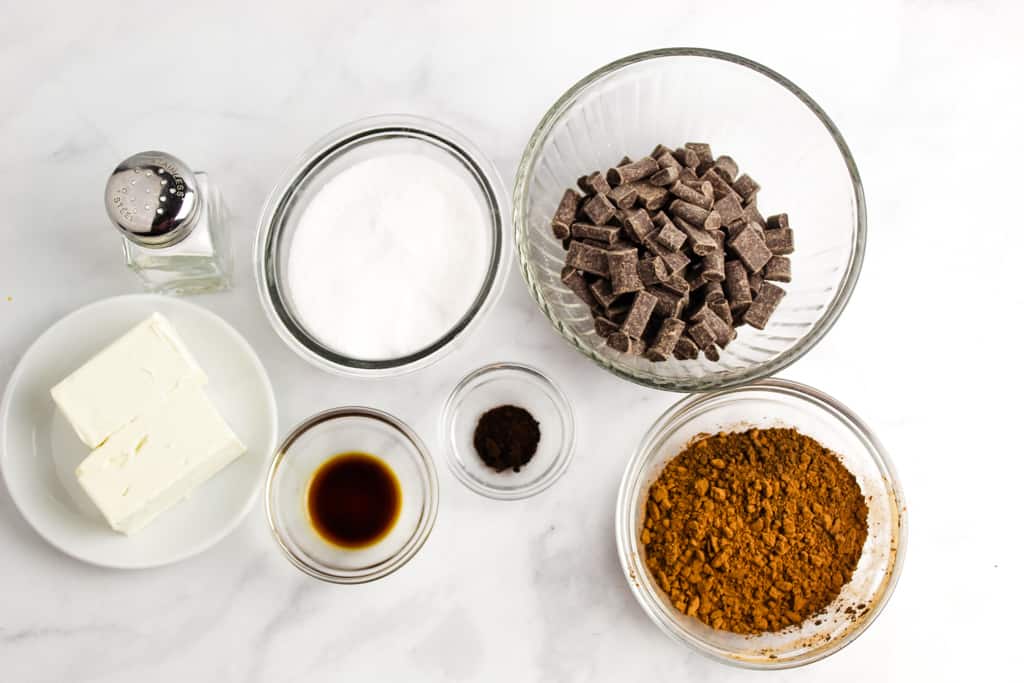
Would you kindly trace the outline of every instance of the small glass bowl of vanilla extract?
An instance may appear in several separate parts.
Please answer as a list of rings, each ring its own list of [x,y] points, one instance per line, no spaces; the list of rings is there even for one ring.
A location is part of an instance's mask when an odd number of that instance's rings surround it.
[[[385,577],[407,563],[421,548],[432,530],[438,509],[438,481],[433,461],[423,442],[410,427],[392,415],[367,407],[342,407],[316,414],[295,428],[278,449],[271,466],[266,487],[266,510],[273,535],[291,563],[309,575],[328,582],[347,584],[362,583]]]

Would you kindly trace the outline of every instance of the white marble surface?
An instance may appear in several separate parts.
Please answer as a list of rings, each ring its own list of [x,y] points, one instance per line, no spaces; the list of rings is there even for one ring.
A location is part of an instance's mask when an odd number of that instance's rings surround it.
[[[556,487],[531,501],[501,504],[470,494],[441,467],[442,498],[437,528],[419,556],[390,579],[358,588],[334,587],[301,576],[278,554],[258,508],[227,540],[197,558],[164,569],[126,573],[96,569],[66,558],[35,535],[0,490],[0,681],[404,681],[835,680],[1004,680],[1021,676],[1013,657],[1021,605],[1022,549],[1019,516],[1023,449],[1013,421],[1019,418],[1022,232],[1017,214],[1024,101],[1019,89],[1021,7],[1011,2],[736,3],[732,2],[559,3],[535,2],[52,3],[4,2],[0,32],[0,384],[35,337],[58,317],[88,302],[137,289],[101,207],[102,185],[114,162],[142,148],[165,148],[213,174],[235,210],[240,285],[231,293],[196,299],[241,329],[263,357],[277,390],[283,429],[323,407],[352,403],[377,405],[408,420],[438,450],[436,423],[441,402],[459,376],[487,361],[514,360],[535,364],[559,380],[575,403],[580,429],[576,462]],[[875,428],[896,461],[910,505],[910,550],[902,580],[886,612],[858,642],[824,662],[791,673],[753,674],[712,663],[663,637],[635,604],[618,568],[612,531],[613,501],[625,460],[645,428],[678,397],[634,387],[600,372],[564,344],[538,312],[514,270],[498,307],[461,351],[411,377],[374,381],[331,378],[300,361],[274,336],[257,303],[248,257],[260,205],[282,168],[313,140],[339,123],[374,113],[404,111],[432,116],[459,128],[492,156],[508,184],[529,133],[550,102],[583,74],[623,54],[664,45],[701,45],[739,52],[787,74],[820,102],[846,135],[865,180],[870,225],[867,260],[858,290],[832,334],[783,376],[811,383],[848,403]],[[616,430],[604,426],[625,410]]]

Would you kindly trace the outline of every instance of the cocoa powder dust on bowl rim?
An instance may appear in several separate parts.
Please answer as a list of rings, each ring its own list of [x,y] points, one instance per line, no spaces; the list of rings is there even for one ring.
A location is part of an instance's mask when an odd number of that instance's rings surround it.
[[[516,473],[530,461],[536,452],[540,437],[540,429],[537,420],[526,410],[520,407],[511,405],[503,405],[489,410],[481,416],[474,432],[473,441],[475,450],[486,465],[499,472],[510,468]]]
[[[780,631],[821,613],[835,600],[854,574],[867,536],[867,506],[855,477],[832,451],[794,429],[752,429],[742,433],[722,433],[697,439],[667,464],[649,490],[641,542],[646,552],[646,563],[654,579],[678,610],[715,628],[746,635]]]

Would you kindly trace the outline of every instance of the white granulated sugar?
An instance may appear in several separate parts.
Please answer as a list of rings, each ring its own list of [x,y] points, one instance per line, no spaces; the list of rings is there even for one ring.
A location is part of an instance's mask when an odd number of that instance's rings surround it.
[[[489,220],[470,177],[434,159],[411,153],[394,153],[360,161],[328,182],[309,203],[296,226],[288,263],[288,285],[297,316],[306,329],[323,344],[344,355],[365,360],[393,359],[420,351],[446,334],[469,309],[483,284],[490,257]]]

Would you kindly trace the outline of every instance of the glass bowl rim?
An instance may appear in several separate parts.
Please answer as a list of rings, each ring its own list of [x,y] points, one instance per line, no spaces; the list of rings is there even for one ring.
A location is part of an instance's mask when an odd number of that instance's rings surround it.
[[[520,500],[534,496],[551,487],[567,470],[575,454],[575,418],[571,404],[562,389],[548,376],[536,368],[522,363],[506,362],[497,362],[485,365],[470,372],[457,383],[448,396],[442,408],[439,424],[448,467],[454,477],[470,490],[482,496],[496,500]],[[555,399],[554,403],[562,424],[564,433],[557,455],[545,474],[533,482],[512,488],[495,488],[469,475],[461,466],[463,460],[450,432],[457,413],[455,403],[472,383],[490,374],[506,371],[526,375],[532,381],[538,382],[549,390]]]
[[[494,164],[475,144],[452,127],[432,119],[412,114],[380,114],[351,121],[328,132],[303,151],[282,176],[269,194],[263,206],[253,253],[256,284],[261,305],[274,330],[290,349],[311,364],[334,374],[375,377],[400,375],[429,366],[445,356],[481,322],[500,296],[507,280],[509,261],[507,254],[508,198],[503,181]],[[326,347],[305,330],[283,296],[278,295],[279,259],[269,252],[275,247],[283,222],[279,218],[280,211],[290,203],[294,191],[340,157],[350,152],[363,142],[387,134],[390,138],[429,139],[468,165],[476,181],[474,188],[490,206],[489,221],[494,238],[488,271],[473,303],[451,329],[424,349],[403,357],[375,360],[349,358]]]
[[[905,559],[908,539],[908,518],[906,500],[892,460],[874,432],[847,406],[822,391],[798,382],[772,378],[718,391],[691,395],[676,402],[657,418],[640,440],[623,473],[616,500],[615,523],[616,546],[620,564],[631,591],[645,613],[660,630],[674,640],[681,641],[699,653],[717,661],[741,668],[763,670],[774,670],[800,667],[823,659],[846,647],[862,635],[882,612],[889,601],[899,580]],[[809,652],[790,659],[762,661],[732,657],[724,650],[709,647],[695,639],[684,628],[681,634],[672,629],[660,612],[667,609],[657,597],[640,585],[640,579],[634,576],[629,557],[634,550],[636,534],[628,514],[633,504],[629,492],[634,489],[641,495],[642,482],[637,484],[646,466],[652,444],[660,438],[668,427],[708,404],[724,397],[735,397],[752,392],[766,392],[800,400],[832,414],[863,444],[887,482],[892,504],[895,548],[887,583],[865,616],[845,635]]]
[[[645,387],[677,392],[707,392],[737,386],[775,374],[792,364],[815,346],[832,328],[849,302],[862,268],[866,245],[867,219],[863,186],[859,171],[848,146],[835,123],[811,97],[794,83],[777,72],[757,62],[729,52],[695,47],[670,47],[635,53],[614,61],[590,73],[575,83],[547,110],[528,141],[515,176],[512,201],[513,240],[521,274],[533,299],[555,329],[579,352],[615,375]],[[856,219],[853,232],[853,248],[835,296],[824,313],[797,344],[769,360],[752,366],[728,378],[707,377],[679,379],[641,377],[608,361],[559,320],[552,307],[544,299],[531,269],[527,246],[529,186],[541,147],[555,125],[575,103],[583,92],[606,77],[632,65],[659,59],[693,57],[715,60],[746,68],[769,79],[798,98],[825,127],[846,165],[855,198]]]
[[[265,511],[272,535],[287,559],[296,567],[313,578],[336,584],[359,584],[378,580],[398,570],[410,561],[424,545],[435,524],[439,505],[439,485],[433,460],[425,444],[409,425],[387,412],[364,406],[344,406],[323,411],[308,418],[295,427],[285,438],[275,452],[267,474],[264,493]],[[284,540],[285,533],[275,523],[276,506],[273,501],[272,490],[278,470],[290,447],[303,435],[329,422],[348,419],[354,417],[368,418],[379,421],[403,437],[412,447],[424,480],[424,498],[419,520],[410,538],[387,559],[365,568],[328,573],[310,565],[290,550]]]

